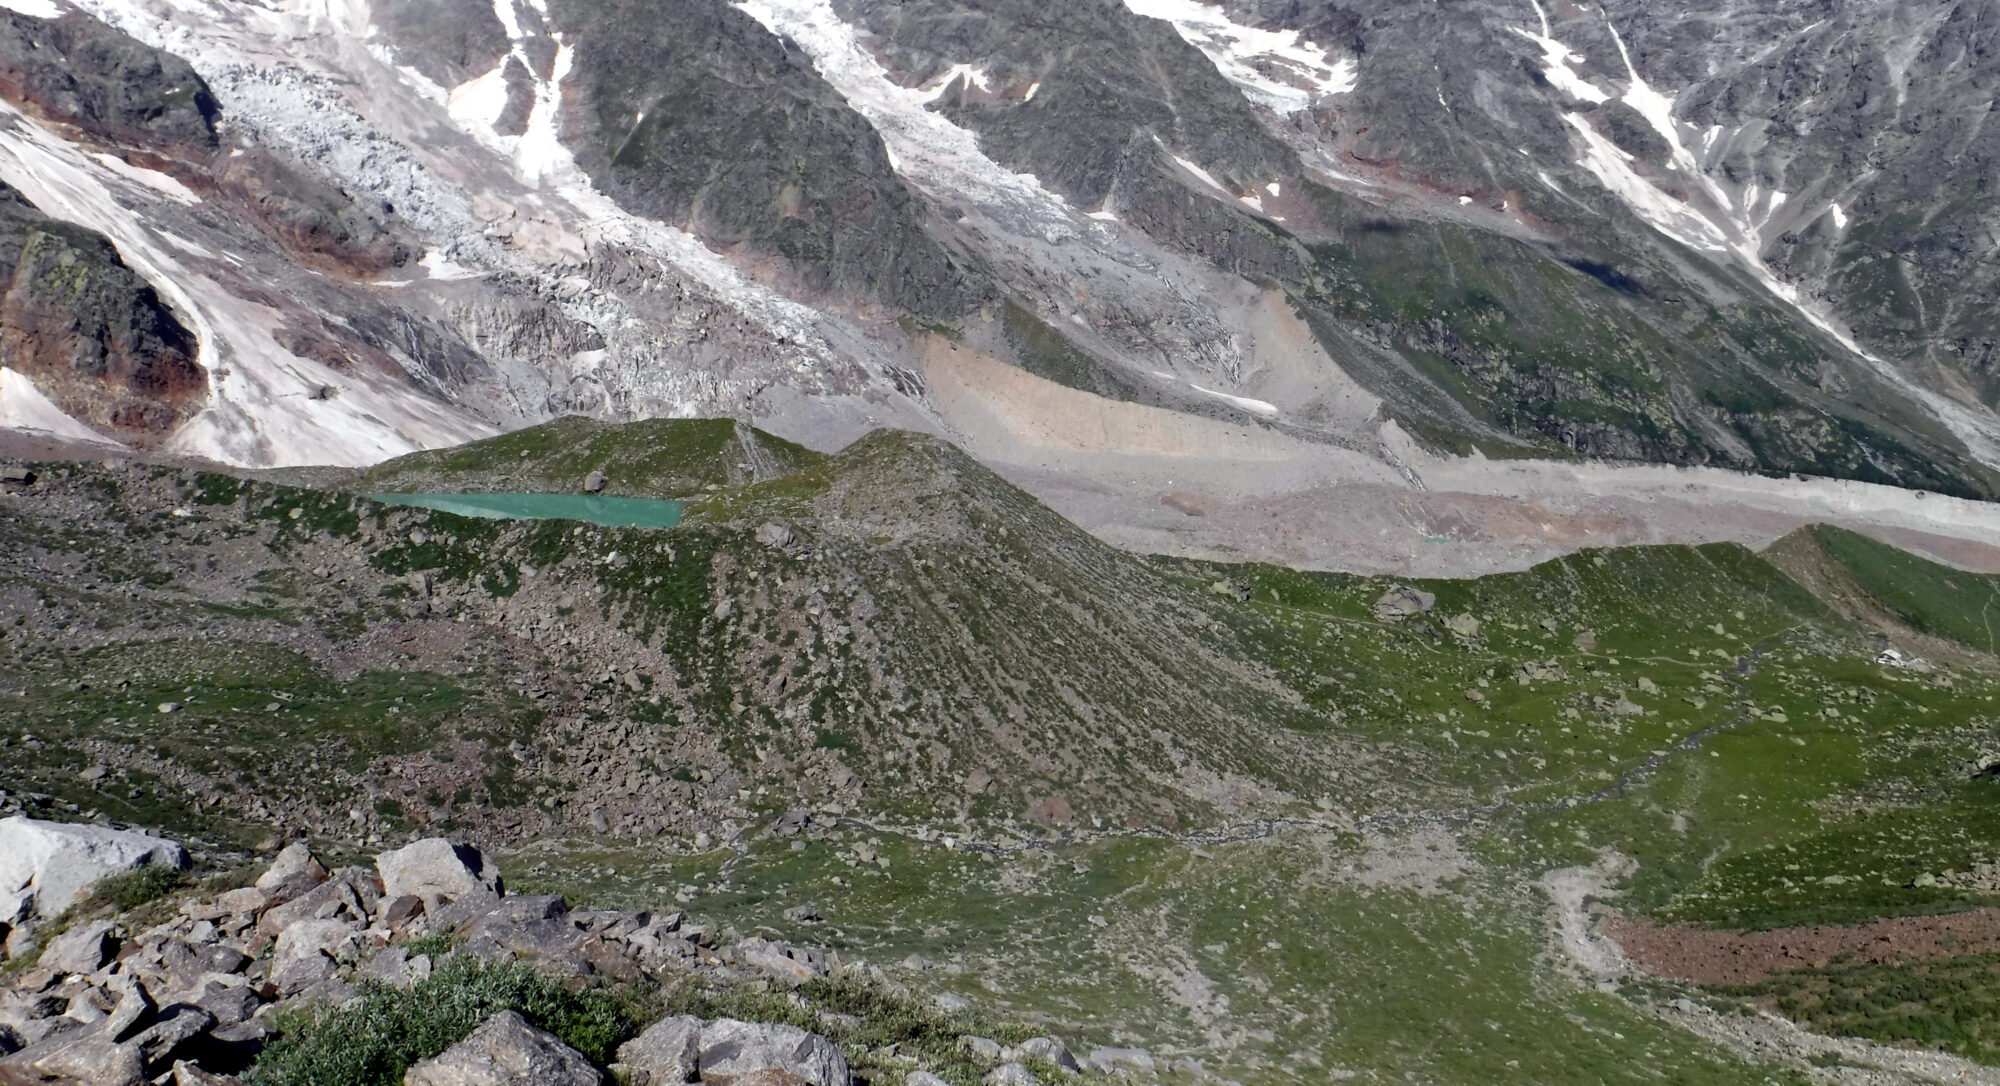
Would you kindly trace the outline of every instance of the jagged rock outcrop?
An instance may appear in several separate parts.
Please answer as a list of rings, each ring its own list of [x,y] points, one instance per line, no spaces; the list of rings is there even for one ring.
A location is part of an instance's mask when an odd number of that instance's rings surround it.
[[[84,227],[51,219],[29,204],[15,189],[0,183],[0,363],[33,378],[40,390],[71,416],[113,435],[156,436],[170,430],[207,400],[207,386],[197,340],[149,283],[128,266],[108,238]]]
[[[0,97],[39,116],[74,128],[106,144],[172,158],[201,159],[218,147],[216,124],[221,109],[210,87],[183,58],[151,47],[82,12],[72,11],[53,19],[36,18],[16,10],[0,9]]]
[[[554,21],[577,51],[570,84],[588,108],[565,138],[594,180],[629,208],[691,229],[718,247],[745,245],[787,261],[787,275],[813,293],[860,294],[889,302],[929,319],[952,319],[972,312],[996,296],[971,256],[951,251],[927,230],[926,205],[896,172],[878,135],[813,68],[812,63],[735,6],[718,0],[561,0],[551,5]]]

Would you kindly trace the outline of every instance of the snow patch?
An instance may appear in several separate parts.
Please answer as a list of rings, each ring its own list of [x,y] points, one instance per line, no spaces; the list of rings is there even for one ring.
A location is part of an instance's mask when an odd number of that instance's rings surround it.
[[[1550,84],[1573,99],[1598,104],[1608,101],[1610,96],[1570,68],[1571,63],[1582,63],[1587,58],[1573,52],[1565,45],[1552,37],[1546,13],[1538,0],[1532,0],[1540,21],[1540,34],[1517,27],[1508,27],[1510,31],[1537,44],[1543,51],[1543,74]]]
[[[0,367],[0,429],[22,431],[50,436],[59,439],[122,447],[120,443],[104,436],[68,415],[45,397],[27,376],[7,367]]]
[[[427,252],[418,265],[425,270],[431,279],[441,281],[453,281],[480,278],[482,274],[475,269],[469,268],[455,263],[439,251],[433,250]]]
[[[492,129],[504,115],[509,97],[508,85],[505,76],[506,67],[504,62],[490,72],[461,84],[450,91],[447,103],[448,114],[456,124],[464,128]]]
[[[956,64],[926,86],[929,100],[934,101],[942,97],[955,82],[962,78],[982,91],[991,91],[990,79],[986,72],[976,66],[968,64]]]
[[[1136,14],[1170,22],[1182,38],[1206,54],[1224,76],[1237,85],[1250,100],[1284,115],[1307,109],[1322,97],[1352,92],[1357,84],[1357,68],[1353,58],[1333,58],[1327,49],[1304,39],[1298,30],[1273,31],[1243,25],[1230,20],[1222,8],[1193,0],[1125,0],[1126,7]]]
[[[1585,147],[1581,162],[1604,186],[1657,230],[1680,243],[1701,251],[1716,253],[1728,252],[1732,248],[1715,223],[1686,204],[1655,187],[1634,170],[1632,157],[1591,126],[1584,117],[1570,112],[1563,117],[1582,137]],[[1544,181],[1554,187],[1553,180],[1543,176]]]
[[[194,206],[201,202],[200,197],[176,179],[160,171],[135,166],[116,156],[104,153],[96,153],[90,157],[109,170],[186,206]]]
[[[1271,182],[1265,186],[1267,192],[1274,197],[1281,197],[1281,184],[1278,182]]]
[[[1829,212],[1832,218],[1836,230],[1842,232],[1846,230],[1849,219],[1847,214],[1837,202],[1830,205]]]
[[[1190,383],[1190,387],[1195,391],[1221,400],[1245,411],[1265,417],[1276,417],[1280,410],[1274,405],[1264,401],[1245,397],[1241,397],[1209,389]]]
[[[1173,154],[1174,161],[1186,170],[1211,187],[1223,192],[1230,191],[1224,186],[1212,175],[1199,165],[1187,159]]]
[[[0,0],[0,7],[34,18],[45,19],[52,19],[60,17],[64,10],[51,0]]]

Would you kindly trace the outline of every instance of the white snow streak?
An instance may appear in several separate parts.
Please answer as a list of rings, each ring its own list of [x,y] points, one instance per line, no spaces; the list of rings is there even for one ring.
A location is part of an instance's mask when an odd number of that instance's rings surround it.
[[[1568,66],[1572,63],[1582,63],[1586,58],[1573,52],[1566,46],[1552,37],[1547,15],[1538,0],[1531,0],[1539,17],[1541,30],[1539,34],[1517,27],[1508,27],[1510,31],[1537,44],[1543,51],[1543,73],[1551,85],[1576,100],[1600,104],[1609,100],[1609,95],[1583,78]]]
[[[1245,411],[1265,417],[1276,417],[1280,412],[1276,406],[1265,401],[1232,395],[1212,390],[1190,383],[1190,388],[1197,392],[1219,399]]]
[[[100,434],[65,413],[43,395],[28,377],[10,368],[0,366],[0,429],[31,432],[65,440],[79,441],[123,448],[122,444]]]
[[[200,197],[176,179],[159,171],[135,166],[116,156],[104,153],[96,153],[90,157],[109,170],[186,206],[193,206],[201,202]]]
[[[1305,40],[1299,30],[1271,31],[1235,23],[1220,8],[1194,0],[1125,0],[1126,7],[1134,13],[1170,22],[1182,38],[1205,53],[1225,77],[1239,86],[1248,98],[1276,112],[1287,115],[1310,107],[1323,97],[1351,92],[1356,87],[1357,69],[1353,58],[1333,58],[1327,49]]]
[[[1205,169],[1193,162],[1177,155],[1172,155],[1174,161],[1209,186],[1225,193],[1230,191]]]
[[[1836,230],[1844,232],[1847,228],[1848,216],[1839,203],[1835,202],[1830,206],[1829,211],[1834,223]]]
[[[558,47],[551,78],[541,79],[527,53],[528,36],[523,32],[513,0],[493,0],[494,12],[510,38],[510,53],[494,70],[451,89],[446,98],[448,112],[455,124],[485,145],[512,160],[517,175],[530,187],[540,187],[545,179],[575,173],[574,159],[560,141],[557,120],[562,84],[574,64],[573,48],[563,43],[560,33],[551,35]],[[534,99],[524,135],[505,136],[493,130],[509,103],[509,90],[505,74],[511,60],[529,72],[534,84]]]
[[[1005,207],[1033,221],[1030,228],[1052,245],[1080,237],[1071,209],[1061,197],[1046,190],[1034,176],[1011,172],[981,152],[976,136],[926,107],[935,93],[899,85],[860,42],[855,29],[835,15],[829,0],[742,0],[737,6],[775,33],[797,42],[813,59],[818,72],[878,131],[897,171],[921,187],[943,196],[967,198],[984,205]]]
[[[59,17],[63,12],[52,0],[0,0],[0,8],[5,8],[34,18],[51,19]]]

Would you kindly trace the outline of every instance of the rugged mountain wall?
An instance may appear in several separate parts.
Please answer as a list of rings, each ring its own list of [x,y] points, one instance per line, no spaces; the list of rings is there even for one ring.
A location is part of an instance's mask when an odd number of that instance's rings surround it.
[[[7,176],[49,214],[124,226],[103,231],[213,351],[212,371],[255,372],[264,390],[223,383],[216,415],[176,443],[235,460],[274,457],[262,417],[319,432],[313,454],[352,462],[569,411],[616,418],[707,413],[787,420],[786,433],[831,448],[887,418],[952,434],[986,424],[929,395],[932,336],[1092,392],[1361,451],[1383,448],[1385,419],[1444,450],[1655,461],[1842,476],[1970,495],[1993,494],[2000,448],[1982,306],[1987,15],[1966,4],[1912,2],[1819,16],[1810,4],[1707,2],[1677,13],[1497,2],[1439,5],[1091,0],[1087,3],[637,0],[606,4],[383,4],[355,13],[179,16],[150,0],[91,0],[57,21],[10,13],[9,95],[79,172],[52,186],[47,162]],[[75,199],[84,176],[105,198]]]
[[[9,186],[0,185],[0,364],[29,376],[65,413],[101,431],[143,442],[155,440],[202,406],[207,397],[207,377],[197,360],[197,341],[154,290],[123,261],[104,235],[44,216]]]
[[[41,19],[12,9],[0,9],[0,96],[46,119],[69,125],[98,140],[143,148],[154,153],[186,158],[200,158],[219,147],[216,126],[221,107],[206,82],[180,57],[148,46],[77,10],[53,19]]]
[[[859,295],[892,304],[923,319],[950,319],[964,315],[993,296],[972,260],[952,252],[926,229],[929,211],[897,174],[878,136],[812,68],[809,60],[724,0],[622,0],[612,3],[565,0],[551,14],[577,50],[572,77],[582,107],[570,115],[579,124],[564,133],[584,169],[607,191],[636,212],[686,226],[718,248],[742,245],[784,260],[786,276],[811,295]]]

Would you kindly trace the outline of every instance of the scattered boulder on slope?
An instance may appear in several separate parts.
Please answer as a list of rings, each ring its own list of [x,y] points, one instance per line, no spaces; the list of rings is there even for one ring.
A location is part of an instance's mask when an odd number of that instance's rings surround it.
[[[1431,611],[1436,605],[1436,595],[1405,585],[1399,585],[1392,588],[1376,601],[1373,608],[1376,618],[1381,621],[1399,621],[1412,616]]]
[[[116,924],[109,920],[100,920],[66,932],[49,942],[36,964],[57,973],[80,974],[94,973],[114,956],[118,944]]]
[[[603,1078],[586,1057],[551,1034],[532,1026],[520,1013],[510,1010],[495,1014],[465,1039],[438,1056],[412,1066],[404,1078],[405,1086],[599,1086]]]
[[[702,1082],[711,1086],[748,1086],[769,1082],[795,1082],[810,1086],[849,1086],[852,1077],[844,1057],[828,1039],[789,1025],[720,1019],[702,1023],[698,1069]],[[778,1071],[792,1079],[770,1074]]]
[[[423,900],[428,911],[435,912],[440,904],[469,896],[497,896],[504,892],[498,866],[479,849],[438,838],[431,838],[376,856],[384,897],[393,900],[407,895]]]
[[[676,1086],[696,1080],[699,1066],[701,1020],[690,1016],[670,1016],[661,1020],[618,1049],[618,1062],[630,1076],[631,1086]]]
[[[291,900],[325,882],[328,876],[327,869],[313,856],[306,842],[296,842],[283,849],[269,869],[256,880],[255,888],[264,893],[273,904]]]

